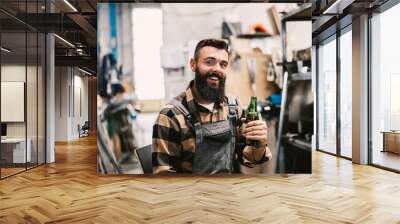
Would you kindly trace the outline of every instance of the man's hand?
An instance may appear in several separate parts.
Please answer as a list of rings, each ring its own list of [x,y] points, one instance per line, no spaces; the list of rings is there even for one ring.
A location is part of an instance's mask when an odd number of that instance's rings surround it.
[[[265,148],[268,142],[268,138],[267,134],[268,134],[266,122],[261,120],[254,120],[256,121],[251,121],[247,123],[243,123],[241,133],[244,138],[251,140],[256,140],[259,142],[261,146]]]
[[[268,134],[266,122],[261,120],[254,120],[256,121],[251,121],[247,123],[243,122],[243,124],[241,128],[241,135],[247,139],[251,140],[255,140],[259,142],[260,143],[260,147],[261,148],[257,149],[256,148],[251,146],[247,146],[245,147],[243,152],[245,157],[250,161],[254,163],[261,160],[266,154],[267,149],[269,154],[270,153],[269,148],[268,150],[266,146],[268,142],[268,138],[267,134]],[[245,122],[245,119],[241,120]]]

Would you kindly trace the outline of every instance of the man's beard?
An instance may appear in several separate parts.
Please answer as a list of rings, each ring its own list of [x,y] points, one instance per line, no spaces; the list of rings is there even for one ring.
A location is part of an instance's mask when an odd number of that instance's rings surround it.
[[[223,102],[225,94],[225,82],[226,78],[220,78],[219,75],[214,73],[210,72],[205,75],[201,75],[197,68],[195,74],[195,84],[199,94],[201,97],[208,101],[215,102],[220,103],[218,102]],[[211,76],[218,77],[219,81],[219,86],[215,88],[214,87],[210,87],[207,82],[207,78]]]

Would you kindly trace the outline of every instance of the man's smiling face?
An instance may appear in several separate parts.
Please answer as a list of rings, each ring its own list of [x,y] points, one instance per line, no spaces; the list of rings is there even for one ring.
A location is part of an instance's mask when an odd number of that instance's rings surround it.
[[[201,96],[205,99],[214,102],[221,100],[224,95],[225,84],[226,76],[226,72],[228,65],[229,56],[226,50],[217,48],[210,46],[206,46],[201,48],[197,60],[193,59],[191,61],[191,65],[192,69],[195,73],[195,80],[196,86]]]

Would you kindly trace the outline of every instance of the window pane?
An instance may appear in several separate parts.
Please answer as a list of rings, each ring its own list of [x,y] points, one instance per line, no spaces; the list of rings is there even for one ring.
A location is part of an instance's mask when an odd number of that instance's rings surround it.
[[[341,155],[351,158],[352,156],[352,35],[351,30],[340,37],[340,70],[341,68],[340,77],[340,104],[341,138]]]
[[[318,113],[319,117],[318,126],[318,145],[319,149],[327,152],[336,153],[336,41],[334,40],[322,45],[320,45],[318,49]]]
[[[1,48],[7,50],[1,50],[1,104],[0,108],[1,112],[2,135],[1,146],[1,154],[2,178],[25,170],[25,162],[31,162],[31,140],[26,141],[25,99],[27,66],[26,62],[27,58],[26,51],[26,45],[27,37],[25,32],[1,33]]]
[[[27,75],[26,86],[27,96],[26,102],[27,106],[26,108],[27,114],[27,136],[28,148],[30,147],[30,158],[27,164],[28,168],[32,167],[37,165],[38,160],[37,143],[37,107],[38,101],[37,90],[38,62],[38,33],[34,32],[27,32],[27,51],[28,55],[27,68]]]
[[[45,49],[46,39],[45,34],[41,33],[39,34],[38,53],[39,62],[38,65],[38,76],[37,80],[38,84],[38,127],[38,164],[42,164],[45,163],[45,152],[46,154],[45,147],[45,98],[46,100],[45,93],[45,64],[45,60],[46,54]]]
[[[374,15],[371,21],[372,27],[372,76],[371,80],[372,92],[371,106],[372,126],[372,163],[398,170],[400,170],[400,107],[399,103],[400,87],[400,69],[398,59],[398,52],[400,52],[400,46],[397,41],[400,39],[400,34],[396,28],[400,19],[400,3],[392,8],[380,14]]]

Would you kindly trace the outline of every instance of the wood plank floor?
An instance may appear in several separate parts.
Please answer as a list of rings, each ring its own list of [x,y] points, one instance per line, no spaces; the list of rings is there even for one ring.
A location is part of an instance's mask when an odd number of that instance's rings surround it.
[[[79,141],[56,145],[56,163],[40,167],[0,181],[0,223],[211,223],[381,223],[400,223],[400,175],[368,166],[352,165],[351,162],[318,152],[313,153],[313,175],[302,175],[254,177],[180,177],[166,177],[162,178],[122,176],[102,176],[96,174],[96,138],[90,137]]]
[[[1,177],[5,177],[15,174],[19,172],[25,171],[25,167],[21,168],[1,168]]]

